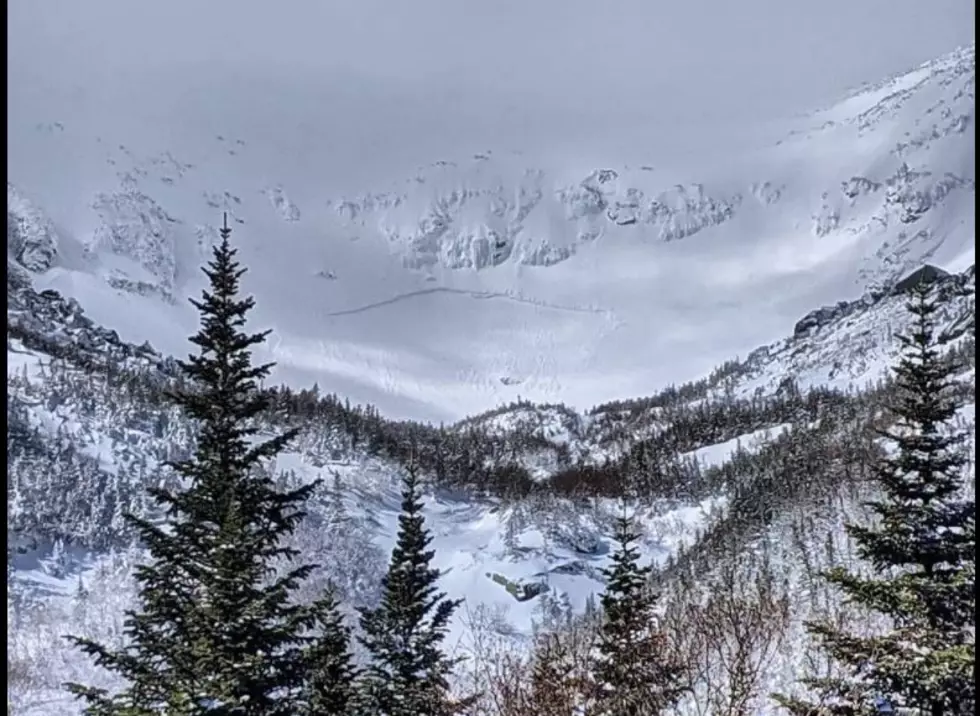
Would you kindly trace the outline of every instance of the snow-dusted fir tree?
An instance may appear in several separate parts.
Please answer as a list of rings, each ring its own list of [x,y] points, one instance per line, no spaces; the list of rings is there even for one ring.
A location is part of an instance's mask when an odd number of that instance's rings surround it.
[[[305,653],[309,668],[302,708],[296,708],[296,716],[354,716],[356,705],[355,697],[359,671],[354,664],[350,649],[350,630],[344,623],[339,604],[331,590],[318,603],[318,637]]]
[[[639,552],[634,543],[640,538],[630,519],[624,516],[616,521],[615,537],[617,544],[611,565],[603,570],[608,585],[600,601],[602,610],[595,666],[588,713],[595,716],[657,716],[671,708],[687,690],[684,670],[681,663],[673,656],[664,633],[658,628],[657,597],[650,585],[651,566],[639,566]]]
[[[425,527],[417,472],[414,465],[410,465],[404,478],[399,530],[387,573],[382,581],[382,601],[379,607],[361,612],[361,641],[370,654],[371,661],[362,680],[362,710],[372,716],[446,716],[463,712],[467,702],[452,699],[449,681],[457,661],[446,656],[441,649],[451,617],[462,601],[449,599],[436,587],[440,572],[430,565],[435,552],[429,549],[431,536]]]
[[[139,593],[139,607],[126,613],[125,630],[129,644],[117,651],[87,639],[72,639],[98,663],[124,680],[125,686],[115,694],[73,683],[67,687],[86,702],[88,714],[139,716],[144,714],[292,715],[298,712],[304,690],[306,647],[319,610],[296,604],[292,595],[313,568],[306,564],[275,574],[273,566],[298,555],[283,542],[304,516],[301,507],[316,485],[280,492],[260,464],[279,453],[294,436],[295,430],[265,441],[256,440],[255,419],[267,409],[268,401],[259,388],[259,381],[269,374],[271,365],[253,365],[250,348],[263,342],[267,333],[249,334],[243,330],[254,299],[240,296],[239,281],[245,271],[236,260],[226,222],[205,273],[211,283],[199,301],[191,301],[201,315],[201,330],[189,339],[199,351],[180,364],[188,389],[171,396],[197,426],[197,446],[191,458],[171,465],[186,481],[185,489],[153,489],[150,494],[170,524],[165,528],[150,520],[128,516],[151,558],[134,571]]]
[[[926,285],[916,286],[907,307],[914,319],[910,332],[899,337],[903,354],[894,371],[897,397],[890,407],[894,426],[882,434],[897,450],[879,462],[874,472],[883,496],[870,505],[878,520],[872,527],[848,526],[860,556],[874,567],[876,575],[868,579],[838,566],[825,576],[843,592],[848,602],[890,618],[893,629],[882,636],[867,636],[840,630],[828,623],[810,624],[809,629],[832,658],[844,666],[844,678],[807,680],[805,684],[818,696],[813,702],[776,697],[792,715],[879,714],[877,702],[886,702],[903,713],[931,716],[975,713],[975,501],[964,496],[965,455],[958,448],[963,436],[950,433],[955,407],[950,395],[956,369],[941,359],[935,319],[938,304],[930,298]]]

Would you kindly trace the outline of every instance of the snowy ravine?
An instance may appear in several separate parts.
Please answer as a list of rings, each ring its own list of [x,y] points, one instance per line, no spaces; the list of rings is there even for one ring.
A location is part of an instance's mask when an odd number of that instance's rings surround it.
[[[140,551],[129,545],[120,517],[123,509],[145,509],[141,488],[161,475],[159,463],[189,448],[190,429],[171,408],[161,409],[146,391],[125,380],[107,382],[99,366],[111,365],[160,381],[173,374],[173,363],[147,346],[133,346],[90,321],[78,305],[19,283],[8,285],[8,441],[15,441],[9,456],[8,509],[13,531],[8,616],[19,624],[7,640],[18,669],[29,665],[44,677],[11,692],[24,713],[51,713],[50,708],[71,709],[57,685],[68,677],[102,682],[83,657],[67,648],[54,631],[67,628],[112,639],[132,592],[127,576]],[[521,649],[535,623],[546,623],[567,608],[580,613],[588,597],[602,589],[600,570],[609,556],[612,520],[623,510],[618,499],[579,500],[543,495],[515,502],[436,488],[426,496],[426,514],[446,592],[467,598],[454,623],[450,644],[465,653],[477,627]],[[341,426],[310,424],[295,446],[270,467],[294,480],[324,479],[328,488],[311,508],[312,516],[297,537],[298,547],[324,565],[308,588],[310,594],[330,580],[339,586],[348,607],[372,603],[397,526],[399,466],[353,450]],[[890,293],[821,312],[801,321],[796,333],[784,341],[755,351],[744,361],[731,361],[703,382],[678,388],[691,404],[780,393],[790,377],[816,385],[829,382],[862,384],[881,376],[895,353],[889,334],[906,326],[902,293]],[[484,429],[500,435],[530,434],[535,440],[519,459],[541,481],[559,469],[563,449],[594,464],[621,453],[630,441],[671,428],[655,398],[649,407],[605,404],[582,415],[565,407],[524,403],[463,421],[448,430]],[[665,499],[634,508],[643,532],[643,557],[661,564],[683,544],[690,549],[726,514],[728,494],[711,490],[684,499]],[[695,447],[679,456],[707,471],[753,454],[814,423],[789,421],[774,414],[761,428],[730,431],[728,439]],[[942,301],[943,329],[955,345],[970,337],[973,324],[975,275],[973,271],[934,278],[933,291]],[[625,430],[626,442],[609,439]]]
[[[827,444],[845,454],[853,426],[875,415],[870,393],[898,355],[894,334],[906,328],[907,277],[929,281],[947,346],[965,357],[958,428],[973,427],[975,304],[974,194],[975,53],[972,45],[873,85],[784,127],[784,135],[691,177],[644,165],[557,169],[500,150],[435,161],[401,183],[347,196],[322,195],[316,163],[279,160],[246,133],[113,137],[65,118],[40,118],[21,136],[8,169],[8,692],[11,714],[44,716],[78,713],[59,685],[66,680],[112,685],[60,637],[75,632],[118,643],[124,608],[132,604],[131,568],[142,556],[121,514],[148,511],[145,487],[174,479],[161,465],[191,449],[192,427],[162,397],[197,318],[186,300],[200,290],[200,273],[225,212],[257,303],[253,326],[275,329],[257,358],[278,361],[274,382],[340,396],[324,415],[261,418],[269,434],[298,424],[301,436],[268,468],[286,481],[325,481],[295,544],[320,567],[302,597],[335,583],[349,612],[375,601],[397,526],[402,463],[368,446],[350,423],[364,416],[342,403],[375,405],[384,431],[400,436],[404,419],[426,422],[425,435],[451,435],[481,469],[519,472],[526,492],[503,498],[484,485],[435,486],[427,473],[425,511],[446,593],[466,599],[452,626],[448,647],[466,655],[480,632],[519,650],[536,626],[582,612],[608,561],[613,520],[624,511],[622,496],[570,497],[577,472],[650,459],[663,473],[664,493],[628,506],[642,531],[642,556],[669,571],[685,560],[711,562],[712,539],[754,499],[764,507],[736,537],[740,552],[770,556],[796,598],[790,640],[765,672],[768,691],[790,684],[803,660],[802,620],[819,609],[808,577],[826,544],[846,554],[842,521],[865,518],[859,496],[834,493],[831,468],[813,493],[780,487],[797,464],[817,465]]]

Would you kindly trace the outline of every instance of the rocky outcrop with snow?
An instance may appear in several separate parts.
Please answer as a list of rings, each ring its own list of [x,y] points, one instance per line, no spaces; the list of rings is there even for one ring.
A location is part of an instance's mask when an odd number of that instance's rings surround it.
[[[527,265],[548,266],[567,260],[584,244],[598,240],[612,227],[644,226],[663,242],[682,239],[732,219],[743,199],[740,193],[725,194],[711,191],[701,184],[679,185],[656,191],[645,190],[612,168],[596,169],[572,184],[557,183],[541,169],[525,169],[513,184],[489,173],[495,168],[488,157],[478,161],[471,173],[452,163],[443,163],[416,177],[410,192],[370,194],[332,203],[339,218],[349,226],[375,228],[386,237],[393,249],[403,255],[406,265],[415,268],[438,265],[453,269],[484,269],[510,261]],[[748,187],[764,204],[778,201],[780,191],[765,182]]]
[[[729,233],[734,243],[747,231],[791,236],[800,226],[798,211],[809,212],[811,236],[831,242],[862,246],[862,278],[868,286],[887,286],[925,262],[943,260],[971,229],[954,228],[973,213],[975,182],[973,125],[975,120],[975,51],[970,46],[863,90],[808,119],[812,128],[792,131],[767,161],[769,177],[741,176],[742,170],[725,168],[699,182],[682,184],[649,168],[598,168],[571,182],[540,169],[527,169],[484,153],[467,162],[440,161],[422,169],[400,189],[332,202],[337,215],[348,227],[378,231],[411,268],[440,265],[452,269],[485,269],[507,262],[546,266],[567,261],[583,247],[614,233],[644,241],[693,240],[708,229]]]
[[[7,187],[7,237],[8,257],[30,272],[40,273],[51,267],[58,252],[59,240],[57,231],[48,217],[36,206],[19,192],[15,186],[8,182]]]
[[[176,244],[173,227],[178,221],[171,216],[151,197],[132,184],[116,192],[98,194],[91,205],[102,220],[88,249],[93,252],[104,250],[132,261],[142,270],[134,275],[122,269],[116,269],[109,277],[109,282],[123,289],[142,293],[156,291],[166,296],[172,294],[176,279]]]
[[[893,336],[909,328],[910,316],[906,308],[908,288],[921,281],[930,285],[930,295],[939,302],[938,323],[944,342],[953,343],[967,335],[975,333],[975,265],[960,273],[950,274],[927,264],[885,290],[873,290],[858,299],[820,308],[809,313],[796,324],[793,336],[753,351],[741,365],[739,381],[746,390],[773,389],[786,379],[798,380],[808,384],[862,385],[866,381],[876,380],[882,376],[897,354],[898,344]]]
[[[137,345],[123,341],[115,330],[98,324],[88,317],[77,300],[65,297],[51,289],[36,291],[15,272],[8,271],[7,310],[7,326],[8,344],[11,339],[18,341],[25,348],[52,356],[66,358],[76,364],[91,367],[98,366],[112,368],[137,365],[159,371],[162,376],[176,376],[176,362],[172,358],[163,356],[148,343]]]
[[[278,185],[268,188],[265,192],[277,214],[285,221],[291,223],[299,221],[301,217],[301,212],[298,206],[290,200],[283,187]]]
[[[824,306],[807,314],[794,327],[794,338],[800,338],[831,324],[840,319],[862,310],[870,309],[888,295],[899,296],[918,283],[934,284],[945,291],[949,289],[965,290],[969,281],[973,280],[976,271],[972,266],[967,272],[954,276],[934,266],[925,265],[900,281],[888,292],[880,290],[871,290],[857,301],[841,301],[833,306]]]

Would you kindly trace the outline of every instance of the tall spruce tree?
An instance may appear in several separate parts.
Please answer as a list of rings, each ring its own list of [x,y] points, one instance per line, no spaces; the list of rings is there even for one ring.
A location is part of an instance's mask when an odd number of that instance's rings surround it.
[[[180,365],[187,387],[171,396],[197,426],[197,445],[192,457],[169,465],[185,480],[185,487],[175,490],[150,488],[150,494],[168,524],[126,515],[151,557],[134,572],[139,591],[139,608],[127,612],[124,630],[129,644],[117,651],[87,639],[68,637],[104,667],[119,676],[127,685],[116,694],[74,683],[67,687],[87,703],[87,714],[131,716],[208,714],[244,716],[294,715],[303,696],[304,659],[318,610],[294,603],[292,594],[312,570],[311,564],[274,572],[297,554],[283,542],[304,516],[301,507],[317,485],[311,484],[289,491],[279,491],[260,465],[280,452],[295,435],[295,429],[265,441],[256,440],[256,420],[269,404],[258,383],[269,374],[271,364],[253,366],[250,348],[263,342],[267,333],[244,333],[246,315],[255,302],[239,295],[239,281],[245,271],[235,259],[226,217],[220,240],[204,272],[211,283],[199,301],[191,301],[201,315],[201,330],[189,339],[200,350]]]
[[[429,550],[431,536],[425,527],[417,471],[413,460],[404,476],[399,531],[387,573],[382,581],[382,602],[376,609],[362,610],[360,640],[370,654],[371,662],[362,681],[362,708],[373,716],[446,716],[463,712],[470,700],[453,700],[449,690],[449,679],[458,661],[447,657],[441,649],[452,615],[463,600],[450,600],[436,587],[440,571],[430,566],[435,551]]]
[[[955,406],[951,397],[956,368],[942,359],[936,324],[937,302],[929,296],[928,287],[921,283],[913,288],[908,308],[914,318],[910,332],[897,337],[903,346],[900,361],[894,369],[896,396],[890,408],[894,425],[880,434],[898,449],[877,464],[874,474],[883,496],[869,505],[878,519],[873,527],[849,525],[847,530],[856,543],[859,556],[872,565],[877,575],[868,579],[838,566],[824,575],[851,603],[890,618],[892,631],[879,636],[865,636],[838,629],[828,623],[813,623],[807,627],[830,656],[845,668],[844,678],[811,679],[804,682],[819,698],[811,702],[779,696],[775,699],[792,714],[809,716],[821,714],[875,714],[882,699],[903,713],[932,716],[974,713],[975,615],[975,501],[965,496],[965,456],[958,446],[964,436],[950,432]]]
[[[683,665],[670,652],[665,634],[658,628],[657,597],[650,584],[651,566],[639,566],[639,552],[634,544],[640,538],[630,519],[624,516],[617,520],[615,534],[617,545],[610,567],[602,570],[608,584],[600,601],[602,609],[591,703],[587,713],[596,716],[657,716],[675,705],[687,689]]]

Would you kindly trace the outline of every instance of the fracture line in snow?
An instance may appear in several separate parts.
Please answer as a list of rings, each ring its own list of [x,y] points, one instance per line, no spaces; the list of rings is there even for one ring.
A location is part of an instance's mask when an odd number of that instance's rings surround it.
[[[439,293],[446,293],[462,295],[477,299],[491,299],[498,298],[529,305],[555,310],[602,315],[612,315],[612,310],[590,307],[559,305],[532,299],[504,292],[475,291],[445,287],[434,287],[405,293],[380,301],[354,308],[331,312],[324,314],[329,317],[335,317],[356,314],[424,295]]]

